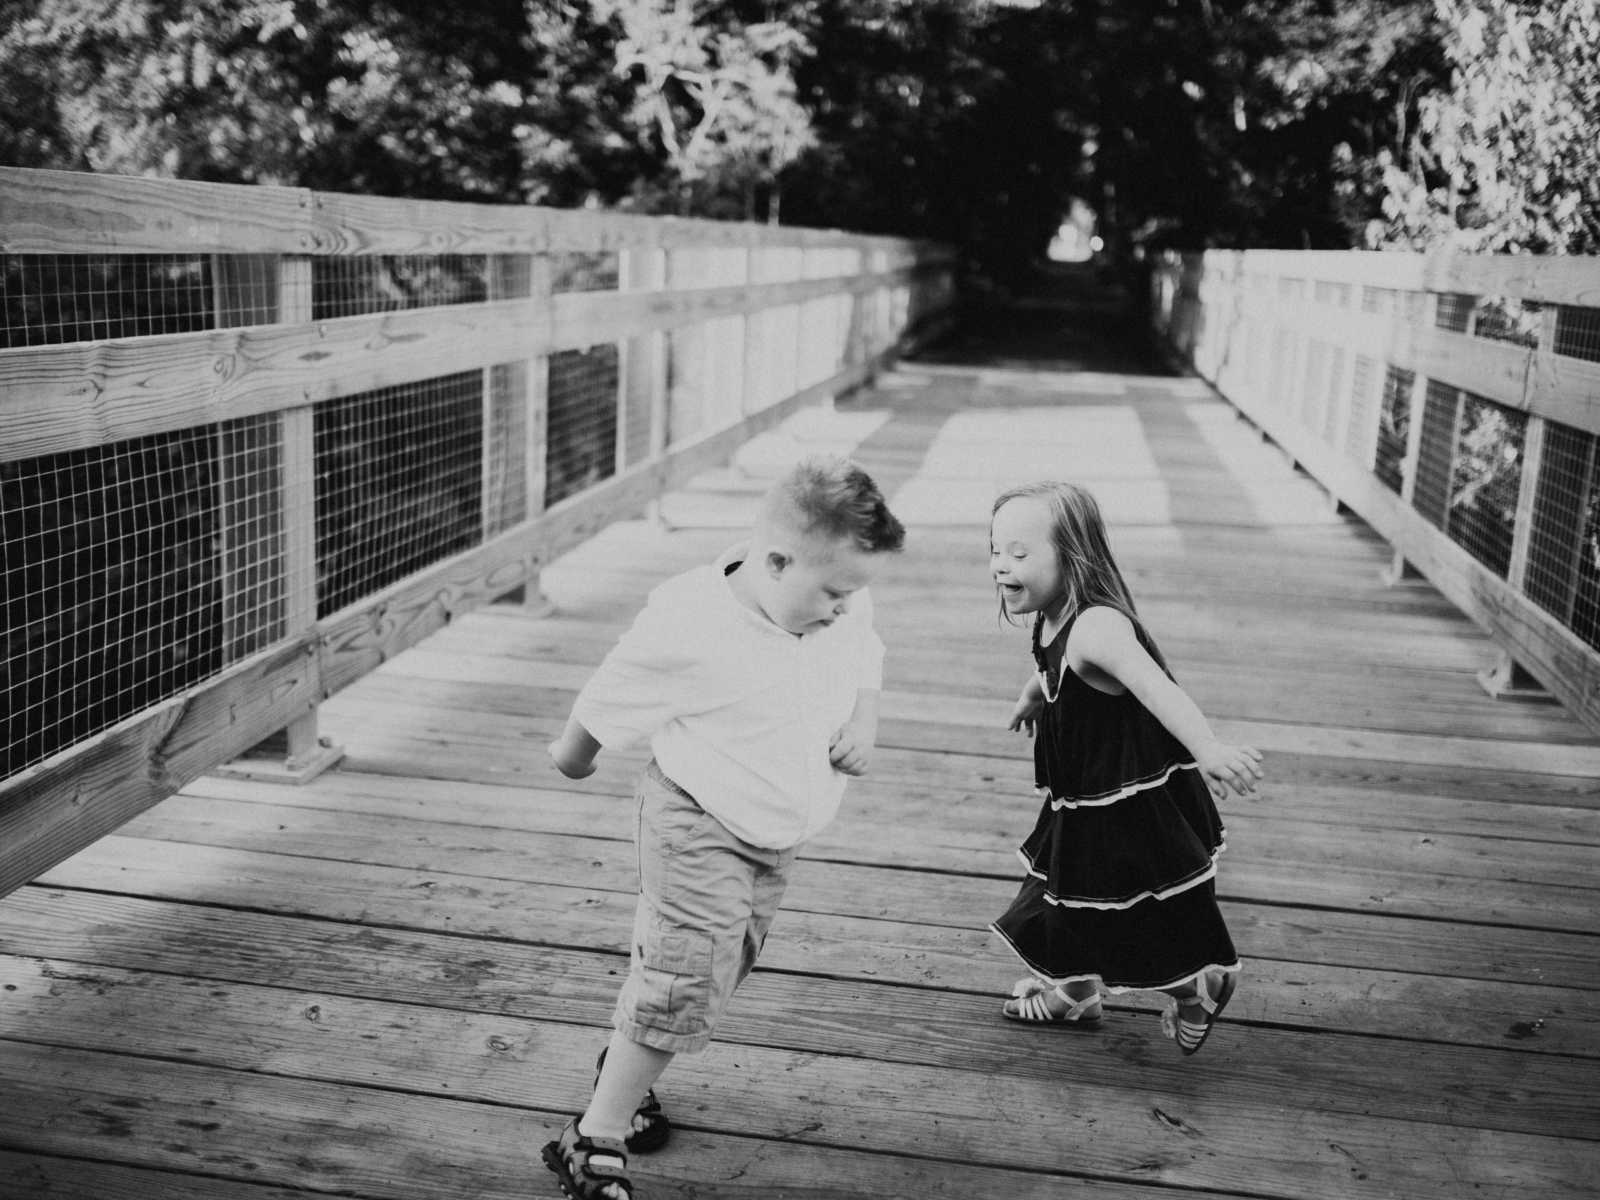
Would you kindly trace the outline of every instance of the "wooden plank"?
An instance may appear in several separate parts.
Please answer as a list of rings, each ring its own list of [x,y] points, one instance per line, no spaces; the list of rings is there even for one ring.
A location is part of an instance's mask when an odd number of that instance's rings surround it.
[[[1395,252],[1250,250],[1246,251],[1208,251],[1202,254],[1181,256],[1170,252],[1161,261],[1166,270],[1174,271],[1180,259],[1209,274],[1214,270],[1224,278],[1242,278],[1246,272],[1262,272],[1280,276],[1350,283],[1400,290],[1510,297],[1585,307],[1600,307],[1600,267],[1588,256],[1545,256],[1514,254],[1477,254],[1443,251],[1426,254]]]
[[[1542,1032],[1539,1046],[1591,1055],[1600,1036],[1600,1005],[1566,981],[1592,974],[1592,949],[1576,934],[1519,932],[1525,946],[1480,975],[1465,973],[1485,959],[1469,939],[1413,939],[1439,975],[1365,964],[1403,956],[1373,923],[1370,948],[1361,950],[1361,927],[1321,913],[1286,922],[1243,910],[1240,943],[1250,963],[1250,987],[1241,992],[1234,1018],[1294,1027],[1498,1046],[1521,1024]],[[51,888],[103,888],[109,879],[129,893],[211,907],[235,906],[284,915],[303,914],[366,927],[315,934],[338,947],[385,930],[375,944],[386,946],[407,929],[625,955],[632,921],[633,893],[621,879],[605,890],[293,857],[131,840],[97,844],[52,871],[41,883]],[[762,956],[767,969],[982,994],[1003,996],[1019,969],[981,922],[1004,908],[1016,884],[995,880],[992,902],[975,907],[961,926],[929,925],[790,909]],[[0,932],[0,946],[6,953],[71,957],[137,968],[152,967],[164,934],[151,932],[128,957],[112,942],[88,951],[65,951],[33,925],[50,920],[49,905],[93,906],[94,898],[17,892],[11,932]],[[163,918],[166,907],[130,906],[144,927],[172,922],[180,939],[194,937],[198,909]],[[1304,945],[1307,929],[1327,930],[1329,962]],[[263,951],[253,943],[241,947],[251,972],[259,970]],[[235,911],[219,919],[219,928],[243,920]],[[1507,962],[1527,972],[1507,976]],[[604,985],[614,1000],[615,976]],[[1511,944],[1490,932],[1490,944]],[[1281,880],[1272,900],[1286,895]],[[1118,1003],[1149,1003],[1138,996]],[[245,979],[272,982],[252,972]]]
[[[933,244],[826,229],[499,204],[412,200],[263,185],[233,185],[0,166],[0,253],[166,253],[403,254],[534,253],[550,250],[610,250],[633,244],[875,246],[934,248]]]
[[[414,1003],[605,1026],[614,1005],[622,947],[607,942],[630,924],[627,911],[603,897],[600,917],[589,919],[591,905],[566,904],[542,935],[552,944],[571,938],[579,949],[507,939],[504,925],[490,957],[475,920],[451,934],[383,922],[370,927],[81,893],[26,889],[7,901],[11,916],[0,945],[8,953]],[[1351,966],[1331,952],[1329,963],[1281,961],[1253,954],[1232,1021],[1373,1036],[1593,1057],[1600,1030],[1600,1013],[1584,991],[1527,982],[1545,975],[1581,987],[1593,968],[1592,952],[1569,969],[1556,958],[1529,958],[1526,946],[1495,958],[1483,973],[1433,976]],[[729,1039],[832,1050],[838,1041],[837,1014],[858,1011],[861,999],[841,1000],[861,983],[898,988],[873,1008],[884,1017],[877,1035],[912,1039],[919,1024],[941,1029],[967,1011],[990,1019],[1016,968],[994,955],[993,941],[974,932],[942,935],[944,946],[889,937],[881,924],[864,940],[845,923],[793,922],[786,914],[782,936],[772,941],[785,957],[751,977],[722,1034]],[[1338,947],[1374,944],[1320,918],[1287,931],[1303,946],[1308,931]],[[1110,1001],[1114,1011],[1150,1011],[1149,1000],[1133,994]],[[548,892],[528,888],[518,896],[523,907],[548,899]],[[788,1021],[793,1028],[775,1039],[770,1028]],[[339,906],[359,914],[357,897]],[[950,1036],[981,1037],[964,1027]],[[360,883],[372,884],[378,876],[364,871]]]
[[[304,641],[289,642],[116,726],[63,754],[6,780],[0,790],[0,897],[102,836],[226,758],[236,756],[311,708],[321,694],[312,647]]]
[[[581,1092],[603,1030],[578,1024],[552,1025],[528,1017],[393,1002],[72,963],[0,958],[0,983],[9,999],[0,1034],[11,1040],[354,1085],[419,1091],[440,1097],[559,1110]],[[1291,1110],[1304,1100],[1305,1077],[1317,1078],[1321,1110],[1594,1141],[1588,1064],[1582,1059],[1547,1056],[1529,1060],[1519,1052],[1420,1045],[1397,1057],[1389,1040],[1353,1037],[1309,1038],[1278,1030],[1237,1027],[1227,1030],[1238,1069],[1214,1085],[1214,1094]],[[744,1046],[803,1050],[875,1061],[891,1072],[899,1064],[959,1070],[976,1059],[990,1063],[996,1074],[1049,1082],[1057,1077],[1058,1059],[992,1019],[993,1000],[952,996],[942,1017],[934,1000],[867,981],[822,981],[798,996],[770,976],[758,995],[742,997]],[[1184,1065],[1175,1054],[1138,1065],[1140,1044],[1156,1033],[1149,1018],[1117,1016],[1105,1035],[1082,1039],[1073,1056],[1075,1081],[1084,1086],[1124,1089],[1137,1064],[1149,1087],[1180,1093],[1186,1090]],[[893,1022],[807,1018],[813,1012],[879,1011],[909,1003]],[[789,1029],[780,1015],[787,1004],[799,1015]],[[1516,1072],[1515,1097],[1506,1094],[1505,1076]],[[1444,1077],[1455,1081],[1447,1096],[1435,1084]],[[530,1072],[530,1053],[537,1051],[542,1071]]]
[[[318,403],[352,394],[516,361],[557,350],[579,348],[815,296],[875,286],[875,281],[843,277],[658,293],[572,292],[551,299],[525,298],[330,319],[316,322],[166,335],[0,351],[0,417],[8,429],[0,461],[15,461],[279,410],[291,402]]]
[[[127,1166],[122,1164],[0,1150],[0,1177],[7,1181],[9,1200],[170,1200],[322,1200],[328,1193]]]
[[[265,1176],[297,1186],[391,1200],[509,1200],[527,1197],[530,1179],[553,1189],[535,1149],[558,1133],[565,1116],[493,1105],[471,1105],[369,1089],[353,1089],[171,1065],[173,1094],[149,1095],[137,1064],[107,1056],[0,1046],[0,1075],[19,1084],[0,1104],[20,1112],[14,1141],[46,1144],[62,1153],[115,1156],[113,1161],[164,1166],[229,1181]],[[1059,1195],[1064,1181],[1090,1200],[1200,1200],[1202,1193],[1186,1187],[1146,1186],[1136,1179],[1124,1184],[1061,1173],[1059,1161],[1034,1172],[981,1167],[958,1161],[930,1162],[883,1152],[869,1143],[866,1151],[787,1139],[782,1155],[755,1153],[747,1139],[680,1130],[670,1151],[638,1163],[639,1194],[669,1200],[801,1195],[818,1200],[843,1200],[868,1190],[889,1199],[963,1200],[993,1187],[1020,1200],[1042,1200]],[[35,1082],[39,1071],[53,1074],[79,1098],[73,1105]],[[1206,1189],[1203,1195],[1242,1200],[1237,1193]]]
[[[1236,821],[1242,813],[1282,822],[1430,834],[1445,827],[1460,835],[1563,843],[1570,846],[1600,846],[1600,810],[1526,803],[1514,798],[1488,801],[1447,794],[1430,794],[1426,788],[1299,783],[1269,788],[1256,798],[1230,798],[1223,807],[1226,819]],[[593,825],[593,798],[587,789],[580,793],[564,781],[544,787],[512,787],[457,781],[447,815],[432,812],[438,786],[408,777],[341,771],[317,788],[283,795],[282,790],[218,776],[205,776],[186,785],[179,794],[294,808],[322,808],[347,814],[429,817],[501,828],[607,836]],[[929,856],[949,850],[960,856],[988,844],[988,838],[1011,838],[985,812],[1005,785],[977,790],[918,779],[915,801],[899,781],[872,773],[851,783],[841,821],[852,822],[859,813],[890,812],[889,805],[934,802],[953,819],[938,843],[917,846],[916,863],[958,870],[957,866]],[[1029,781],[1019,771],[1015,785],[1024,789]]]
[[[916,1160],[1055,1172],[1063,1162],[1092,1177],[1257,1192],[1454,1197],[1464,1185],[1485,1196],[1518,1196],[1534,1185],[1553,1197],[1583,1197],[1600,1159],[1600,1143],[1262,1104],[1198,1085],[1164,1095],[1153,1108],[1144,1091],[900,1064],[889,1074],[873,1061],[714,1044],[704,1055],[683,1058],[675,1077],[678,1094],[720,1132],[787,1141],[800,1129],[810,1144],[844,1149],[889,1147]],[[144,1062],[120,1056],[0,1041],[0,1072],[11,1146],[44,1153],[84,1152],[92,1142],[116,1141],[118,1155],[147,1166],[198,1167],[224,1144],[234,1157],[233,1174],[267,1174],[295,1186],[330,1181],[371,1195],[506,1196],[507,1167],[552,1133],[561,1117],[543,1112],[163,1062],[161,1099],[152,1099]],[[586,1056],[565,1068],[540,1056],[537,1080],[562,1087],[567,1109],[581,1101],[592,1070]],[[1017,1122],[1015,1112],[1055,1112],[1051,1123]]]

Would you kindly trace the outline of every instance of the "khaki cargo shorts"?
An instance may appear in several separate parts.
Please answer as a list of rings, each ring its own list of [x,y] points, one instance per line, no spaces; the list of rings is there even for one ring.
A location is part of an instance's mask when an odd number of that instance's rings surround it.
[[[633,931],[629,974],[617,1001],[613,1024],[631,1040],[663,1051],[692,1052],[704,1049],[728,1000],[755,963],[783,895],[797,850],[769,850],[743,843],[650,762],[638,784],[638,851],[640,890]]]

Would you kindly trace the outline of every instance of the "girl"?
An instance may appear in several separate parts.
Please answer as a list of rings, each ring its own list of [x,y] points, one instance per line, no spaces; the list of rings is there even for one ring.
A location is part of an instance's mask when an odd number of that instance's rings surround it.
[[[1103,1017],[1099,991],[1160,990],[1173,998],[1161,1025],[1185,1055],[1198,1051],[1234,991],[1240,964],[1215,899],[1214,872],[1225,834],[1212,797],[1253,792],[1261,775],[1259,751],[1218,741],[1195,703],[1177,686],[1141,621],[1111,553],[1098,506],[1088,491],[1066,483],[1046,482],[1017,487],[997,497],[991,515],[991,570],[1006,619],[1034,613],[1032,649],[1038,672],[1025,684],[1008,726],[1035,737],[1036,782],[1045,799],[1034,830],[1021,849],[1028,874],[1009,910],[992,925],[1031,970],[1002,1008],[1006,1018],[1027,1023],[1090,1027]]]

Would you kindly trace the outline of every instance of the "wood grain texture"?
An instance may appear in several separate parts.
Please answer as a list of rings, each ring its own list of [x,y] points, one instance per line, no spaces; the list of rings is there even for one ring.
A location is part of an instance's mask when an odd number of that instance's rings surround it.
[[[579,687],[655,584],[733,542],[770,473],[805,448],[849,449],[883,482],[911,526],[910,546],[873,583],[892,673],[871,774],[852,783],[841,818],[807,847],[761,960],[706,1054],[676,1060],[658,1088],[679,1129],[665,1152],[636,1162],[641,1198],[1044,1197],[1144,1200],[1588,1196],[1600,1156],[1593,1069],[1600,1056],[1600,748],[1569,709],[1507,710],[1470,684],[1493,643],[1427,584],[1378,585],[1385,547],[1353,521],[1302,518],[1311,483],[1278,454],[1247,455],[1253,492],[1205,410],[1220,403],[1156,377],[1067,402],[1075,376],[927,371],[911,365],[821,415],[685,461],[663,508],[690,521],[675,528],[624,516],[638,483],[616,482],[597,521],[558,504],[548,542],[497,545],[495,563],[535,565],[554,612],[485,604],[490,565],[327,621],[325,726],[348,750],[342,766],[300,790],[205,775],[0,901],[0,1167],[24,1181],[19,1196],[279,1200],[336,1192],[377,1200],[556,1195],[535,1151],[584,1100],[626,960],[633,911],[633,783],[644,754],[603,754],[599,773],[577,786],[553,773],[543,751]],[[1019,969],[985,927],[1019,883],[1014,851],[1036,811],[1027,741],[996,727],[1026,666],[1025,638],[996,624],[982,556],[986,505],[965,500],[1003,478],[1005,432],[1066,459],[1085,438],[1186,499],[1164,511],[1144,497],[1114,533],[1143,615],[1220,730],[1264,742],[1269,777],[1259,795],[1231,799],[1218,894],[1247,966],[1238,996],[1202,1055],[1184,1060],[1157,1031],[1158,995],[1113,995],[1097,1034],[1015,1028],[997,1010]]]

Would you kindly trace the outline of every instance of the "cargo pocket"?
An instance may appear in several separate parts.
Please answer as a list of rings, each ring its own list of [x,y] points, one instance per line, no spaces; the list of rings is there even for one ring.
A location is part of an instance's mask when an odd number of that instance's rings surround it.
[[[706,934],[660,926],[652,922],[643,943],[638,946],[636,1017],[640,1024],[681,1036],[694,1037],[709,1034],[712,961],[712,939]]]

